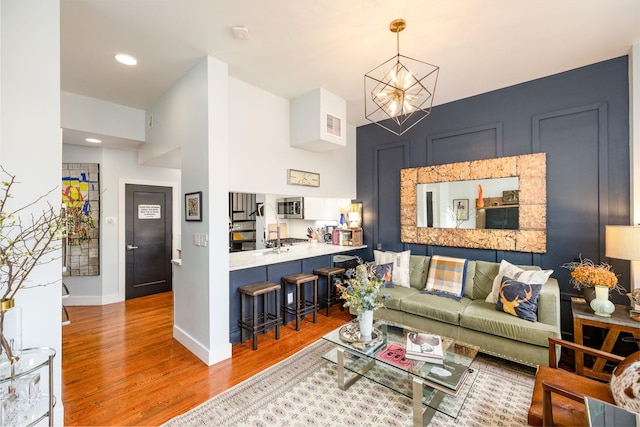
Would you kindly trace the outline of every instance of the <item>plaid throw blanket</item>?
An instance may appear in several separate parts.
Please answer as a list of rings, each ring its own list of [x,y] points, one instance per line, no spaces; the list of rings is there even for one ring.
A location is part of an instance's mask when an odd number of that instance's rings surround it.
[[[460,300],[463,294],[466,277],[467,260],[457,258],[442,256],[432,256],[430,263],[426,286],[423,293],[434,294]]]

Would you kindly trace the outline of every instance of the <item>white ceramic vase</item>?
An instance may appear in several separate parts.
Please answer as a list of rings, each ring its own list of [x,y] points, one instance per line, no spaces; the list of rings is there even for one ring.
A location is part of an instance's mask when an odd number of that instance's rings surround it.
[[[609,288],[605,286],[595,286],[596,297],[591,301],[590,306],[594,311],[596,315],[604,317],[611,317],[611,313],[615,312],[615,306],[609,299]]]
[[[367,341],[371,340],[372,336],[373,324],[373,310],[368,310],[361,312],[358,319],[361,337],[359,338],[363,341]]]

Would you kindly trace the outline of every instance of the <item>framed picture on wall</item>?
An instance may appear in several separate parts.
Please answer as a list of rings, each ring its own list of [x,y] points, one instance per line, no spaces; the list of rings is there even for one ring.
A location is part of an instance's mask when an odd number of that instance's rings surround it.
[[[469,219],[469,199],[453,199],[453,208],[454,216],[455,220],[460,221],[465,221]]]
[[[202,192],[195,192],[191,193],[185,193],[185,221],[202,221]]]

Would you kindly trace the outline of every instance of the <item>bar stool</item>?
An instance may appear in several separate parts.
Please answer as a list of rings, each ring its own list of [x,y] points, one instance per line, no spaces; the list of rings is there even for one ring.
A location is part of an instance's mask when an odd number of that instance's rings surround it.
[[[296,318],[296,331],[300,331],[300,319],[308,314],[313,314],[313,323],[317,323],[318,297],[318,275],[303,273],[298,273],[285,276],[281,279],[283,284],[285,299],[287,295],[287,285],[296,285],[295,294],[292,304],[283,303],[283,322],[286,326],[288,322],[288,314],[293,314]],[[305,298],[305,284],[312,282],[313,290],[313,300],[310,301]]]
[[[275,327],[275,338],[280,339],[280,326],[281,322],[280,309],[280,293],[281,285],[271,282],[263,281],[241,286],[238,289],[241,294],[241,318],[238,323],[241,329],[241,342],[245,343],[245,331],[252,333],[252,346],[253,350],[257,350],[257,335],[265,333]],[[252,315],[245,317],[245,299],[247,296],[252,298],[253,311]],[[275,314],[268,312],[268,295],[275,291]],[[259,298],[262,294],[263,306],[263,310],[261,314],[258,313]]]
[[[320,301],[321,301],[327,304],[326,309],[326,313],[327,317],[330,317],[330,310],[331,306],[335,304],[340,302],[340,298],[336,291],[334,284],[334,280],[333,276],[339,276],[341,280],[346,270],[344,268],[336,267],[323,267],[323,268],[314,269],[313,273],[317,275],[326,277],[327,281],[327,291],[326,298],[322,297],[319,297]],[[341,310],[344,310],[343,306],[341,305]]]

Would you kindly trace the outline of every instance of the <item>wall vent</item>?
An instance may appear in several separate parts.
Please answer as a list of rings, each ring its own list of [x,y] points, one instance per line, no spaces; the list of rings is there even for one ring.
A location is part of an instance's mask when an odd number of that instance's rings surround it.
[[[346,147],[346,100],[321,88],[318,88],[310,92],[290,100],[290,146],[314,152],[322,152]]]
[[[327,113],[326,116],[326,125],[327,123],[326,132],[329,134],[338,137],[342,137],[341,122],[340,118]]]

